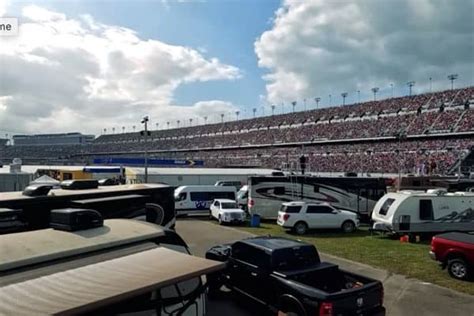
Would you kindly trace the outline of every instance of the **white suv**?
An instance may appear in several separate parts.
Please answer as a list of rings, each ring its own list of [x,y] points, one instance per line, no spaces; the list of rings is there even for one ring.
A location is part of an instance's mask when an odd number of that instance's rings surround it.
[[[343,210],[339,210],[327,203],[311,203],[296,201],[298,202],[293,202],[283,203],[281,209],[278,214],[277,224],[285,228],[291,229],[300,235],[305,234],[308,229],[322,229],[335,228],[342,229],[343,232],[349,233],[355,231],[359,224],[359,220],[357,214],[353,212]]]
[[[219,224],[228,223],[243,223],[245,220],[245,212],[239,208],[236,201],[228,199],[217,199],[212,202],[210,208],[210,217],[218,220]]]

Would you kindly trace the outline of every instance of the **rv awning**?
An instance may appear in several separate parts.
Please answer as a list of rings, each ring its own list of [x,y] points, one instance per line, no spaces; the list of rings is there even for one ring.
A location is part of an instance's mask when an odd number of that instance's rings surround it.
[[[107,261],[86,266],[10,285],[0,288],[0,315],[75,314],[89,312],[145,293],[224,268],[224,263],[209,260],[196,257],[160,247],[158,248]]]

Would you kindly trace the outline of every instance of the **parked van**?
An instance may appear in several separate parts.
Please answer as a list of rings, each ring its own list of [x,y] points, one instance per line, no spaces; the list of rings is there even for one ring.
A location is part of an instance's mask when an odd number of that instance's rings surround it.
[[[396,233],[424,233],[455,231],[474,231],[474,193],[464,192],[447,193],[443,190],[428,190],[428,192],[410,191],[402,191],[395,193],[389,193],[384,196],[376,203],[372,216],[374,230]]]
[[[177,215],[204,214],[209,214],[210,205],[214,199],[227,199],[236,200],[236,191],[235,187],[231,186],[193,185],[190,186],[180,186],[175,191],[175,209]]]

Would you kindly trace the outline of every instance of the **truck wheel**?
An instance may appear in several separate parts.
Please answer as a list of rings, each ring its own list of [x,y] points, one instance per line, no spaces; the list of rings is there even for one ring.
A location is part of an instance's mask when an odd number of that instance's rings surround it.
[[[461,258],[456,258],[448,261],[448,271],[450,275],[454,278],[461,280],[467,280],[469,276],[469,268],[466,262],[466,261]]]
[[[297,222],[294,226],[294,231],[299,235],[304,235],[306,232],[308,228],[306,223],[304,222]]]
[[[344,233],[351,233],[355,231],[355,225],[352,221],[348,220],[349,221],[345,221],[342,225],[341,228]]]

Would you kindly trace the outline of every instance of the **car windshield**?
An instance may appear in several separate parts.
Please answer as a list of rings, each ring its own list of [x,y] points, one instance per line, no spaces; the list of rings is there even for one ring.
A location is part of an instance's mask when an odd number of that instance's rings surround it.
[[[226,203],[222,203],[222,207],[220,208],[225,209],[233,209],[238,208],[236,203],[230,202],[224,202]]]

